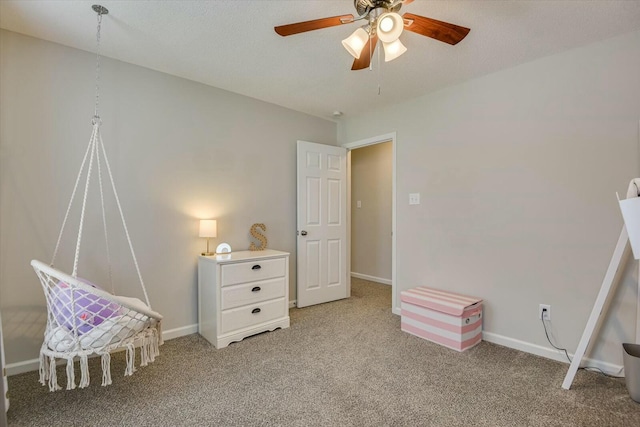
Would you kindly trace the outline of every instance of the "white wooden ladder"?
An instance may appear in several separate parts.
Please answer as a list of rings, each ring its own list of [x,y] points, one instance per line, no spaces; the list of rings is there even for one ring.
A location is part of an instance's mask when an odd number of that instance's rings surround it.
[[[613,287],[616,274],[622,263],[623,257],[628,240],[628,235],[625,226],[623,226],[613,255],[595,303],[572,361],[569,369],[562,384],[562,388],[569,390],[590,342],[594,331],[603,313],[603,309],[609,295]],[[636,342],[640,342],[639,340],[640,328],[636,328]]]
[[[619,238],[600,290],[569,369],[562,384],[562,388],[566,389],[570,388],[595,330],[603,314],[603,310],[606,302],[614,287],[614,281],[617,275],[619,269],[623,263],[623,258],[629,237],[627,230],[627,226],[623,225]],[[625,210],[628,208],[622,207],[623,202],[621,202],[621,208],[627,224],[630,228],[632,235],[631,241],[634,253],[636,259],[640,258],[640,253],[638,243],[638,236],[637,203],[633,201],[634,211]],[[630,182],[627,194],[627,198],[631,198],[640,197],[640,178],[636,178]],[[638,297],[636,331],[636,343],[640,343],[640,270],[639,268],[638,287]]]

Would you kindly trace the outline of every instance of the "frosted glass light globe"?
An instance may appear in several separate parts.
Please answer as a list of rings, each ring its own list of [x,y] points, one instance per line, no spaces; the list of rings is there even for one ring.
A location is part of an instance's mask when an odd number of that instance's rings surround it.
[[[364,47],[369,39],[369,34],[362,28],[358,28],[346,39],[342,40],[342,43],[345,48],[354,58],[359,59],[359,58]]]
[[[384,32],[388,32],[393,28],[394,24],[393,19],[389,16],[385,16],[382,20],[379,25],[380,30]]]
[[[388,12],[383,14],[378,19],[377,24],[377,32],[379,39],[383,42],[390,43],[398,39],[404,28],[404,22],[402,17],[398,14],[394,12]]]

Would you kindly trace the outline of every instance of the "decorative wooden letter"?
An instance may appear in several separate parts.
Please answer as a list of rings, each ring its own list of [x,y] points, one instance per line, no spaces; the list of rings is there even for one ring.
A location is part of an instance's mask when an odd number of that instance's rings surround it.
[[[263,234],[258,231],[258,227],[262,229],[262,231],[266,231],[266,225],[262,223],[256,223],[251,226],[250,232],[251,236],[258,240],[260,242],[260,246],[256,246],[254,242],[251,241],[249,249],[251,251],[258,251],[265,250],[267,245],[267,238]]]

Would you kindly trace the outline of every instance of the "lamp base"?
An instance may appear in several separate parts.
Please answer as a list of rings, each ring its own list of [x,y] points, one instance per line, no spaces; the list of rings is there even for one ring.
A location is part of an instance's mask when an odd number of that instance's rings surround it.
[[[206,251],[201,253],[202,256],[211,256],[215,255],[215,252],[210,252],[209,249],[209,237],[207,237],[207,242]]]

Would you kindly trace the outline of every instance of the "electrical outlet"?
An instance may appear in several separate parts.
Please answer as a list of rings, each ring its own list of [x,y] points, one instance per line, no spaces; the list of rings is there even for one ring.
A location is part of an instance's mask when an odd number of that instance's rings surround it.
[[[539,307],[539,313],[538,318],[542,320],[551,320],[551,306],[546,304],[540,304]]]

